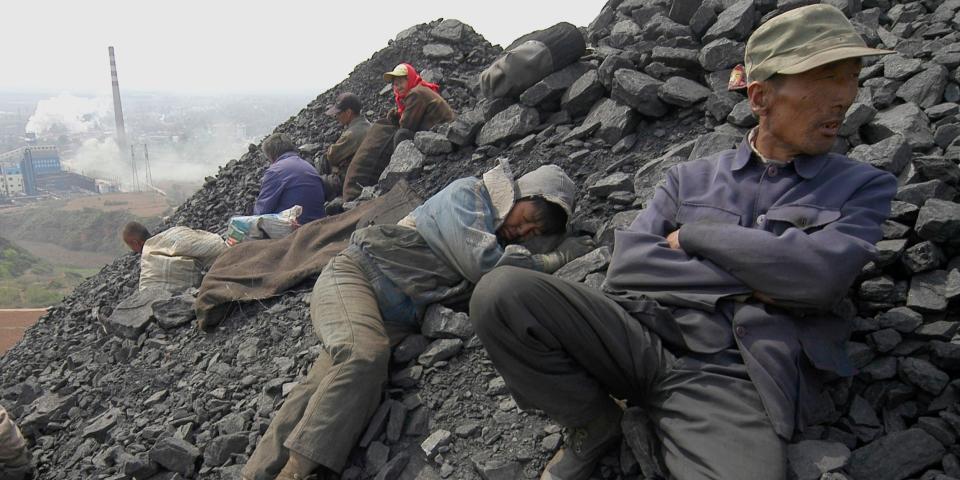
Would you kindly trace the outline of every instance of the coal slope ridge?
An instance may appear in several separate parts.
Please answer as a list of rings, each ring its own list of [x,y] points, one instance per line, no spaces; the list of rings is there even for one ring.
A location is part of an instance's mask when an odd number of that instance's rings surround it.
[[[478,102],[477,75],[499,53],[465,25],[449,20],[413,27],[356,69],[348,79],[276,129],[293,134],[313,156],[337,136],[337,128],[321,112],[337,93],[350,89],[375,102],[373,119],[391,104],[378,75],[403,60],[432,72],[459,113],[457,121],[399,146],[377,187],[382,192],[402,177],[427,196],[454,178],[485,171],[499,155],[511,158],[520,174],[544,163],[562,164],[581,186],[574,227],[595,236],[602,247],[556,273],[597,287],[603,280],[615,230],[629,224],[669,165],[733,146],[755,122],[742,95],[724,91],[730,68],[741,59],[749,31],[775,14],[810,2],[758,0],[613,0],[584,31],[592,48],[582,60],[544,79],[515,99]],[[832,382],[818,401],[814,426],[799,434],[788,449],[792,479],[960,479],[957,438],[960,427],[960,344],[956,303],[960,293],[960,207],[957,203],[960,149],[960,1],[830,0],[845,11],[869,44],[898,51],[880,61],[868,60],[861,76],[861,93],[844,122],[836,149],[898,175],[901,183],[876,261],[869,264],[836,311],[854,325],[849,351],[860,371],[855,378]],[[320,347],[310,325],[306,290],[238,308],[213,334],[199,333],[189,325],[189,296],[154,311],[157,318],[136,340],[109,336],[102,327],[114,306],[137,287],[137,258],[128,254],[105,268],[39,322],[0,362],[0,399],[25,426],[44,478],[234,478],[284,396],[309,367]],[[410,337],[394,351],[389,389],[341,478],[412,479],[532,479],[561,442],[561,429],[537,412],[520,412],[471,331],[466,314],[434,306],[426,316],[422,335]],[[265,162],[253,149],[228,165],[174,214],[169,222],[217,231],[229,215],[250,209]],[[594,478],[639,479],[649,469],[640,432],[628,419],[624,444],[601,461]]]

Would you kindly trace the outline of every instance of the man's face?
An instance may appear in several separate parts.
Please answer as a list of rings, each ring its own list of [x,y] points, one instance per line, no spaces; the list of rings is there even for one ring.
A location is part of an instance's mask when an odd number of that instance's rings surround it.
[[[858,88],[858,78],[861,67],[860,59],[854,58],[833,62],[799,74],[787,75],[765,82],[753,82],[747,87],[752,109],[760,116],[757,147],[762,154],[776,160],[790,160],[799,155],[817,155],[829,152],[833,146],[846,112],[856,97]]]
[[[393,87],[394,91],[398,93],[402,93],[406,91],[408,83],[408,79],[405,77],[393,77]]]
[[[522,200],[515,203],[507,215],[503,223],[497,231],[497,236],[508,243],[514,243],[521,242],[541,234],[542,226],[538,220],[538,212],[534,203],[528,200]]]
[[[336,114],[334,118],[336,119],[338,123],[345,126],[349,124],[352,120],[354,115],[352,110],[346,109]]]
[[[145,242],[139,238],[128,236],[124,236],[123,240],[128,247],[134,252],[138,253],[142,253],[142,250]]]

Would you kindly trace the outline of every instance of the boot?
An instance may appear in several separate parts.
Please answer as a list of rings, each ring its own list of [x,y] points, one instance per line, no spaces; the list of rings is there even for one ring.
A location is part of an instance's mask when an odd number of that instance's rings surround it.
[[[568,429],[564,441],[564,446],[556,453],[543,470],[540,480],[585,480],[589,479],[601,457],[609,450],[618,444],[621,436],[621,428],[620,424],[623,412],[619,405],[611,399],[608,407],[602,414],[585,425],[578,428]]]
[[[276,480],[316,480],[317,476],[311,474],[321,465],[295,452],[291,451],[287,462],[276,478]]]

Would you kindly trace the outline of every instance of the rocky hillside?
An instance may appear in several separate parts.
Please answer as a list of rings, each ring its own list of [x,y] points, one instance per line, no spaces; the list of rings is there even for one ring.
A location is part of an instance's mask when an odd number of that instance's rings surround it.
[[[581,188],[575,228],[595,236],[603,247],[559,271],[557,275],[596,286],[602,282],[615,230],[629,223],[669,165],[733,146],[755,122],[742,94],[725,91],[730,68],[742,59],[745,41],[752,29],[773,15],[810,2],[802,0],[610,0],[584,32],[592,48],[582,60],[547,77],[515,99],[478,102],[477,74],[500,52],[465,25],[450,19],[412,27],[355,69],[344,82],[322,95],[276,130],[293,134],[307,155],[318,155],[339,131],[321,112],[337,94],[348,89],[362,96],[374,119],[392,102],[379,76],[399,61],[410,61],[439,83],[459,114],[458,121],[399,146],[381,180],[382,190],[402,177],[429,196],[451,179],[487,170],[498,155],[510,157],[521,174],[543,163],[558,163],[574,176]],[[796,438],[789,451],[791,476],[802,479],[960,479],[957,437],[960,432],[960,341],[956,299],[960,296],[960,205],[957,197],[960,151],[960,1],[828,0],[844,10],[870,44],[896,50],[898,54],[865,63],[860,97],[848,113],[836,149],[898,175],[901,183],[877,261],[867,266],[838,311],[855,325],[849,351],[861,371],[855,378],[834,382],[818,400],[816,424]],[[43,478],[235,478],[286,393],[303,376],[320,348],[311,328],[306,302],[310,286],[263,303],[243,304],[212,334],[192,329],[189,294],[152,305],[153,316],[143,331],[123,336],[108,334],[110,313],[137,286],[137,257],[126,255],[93,276],[28,332],[24,340],[0,360],[0,398],[30,435]],[[471,331],[466,314],[435,307],[426,318],[422,335],[410,337],[396,349],[390,387],[342,478],[411,479],[533,479],[561,440],[560,428],[538,413],[519,411]],[[170,218],[169,223],[218,231],[230,215],[249,211],[266,161],[252,148],[228,164]],[[652,476],[640,437],[628,420],[626,441],[597,467],[596,479],[636,479]]]

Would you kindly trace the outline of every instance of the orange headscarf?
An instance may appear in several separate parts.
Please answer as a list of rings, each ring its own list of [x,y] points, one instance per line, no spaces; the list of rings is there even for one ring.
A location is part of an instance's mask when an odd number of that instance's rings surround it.
[[[397,106],[397,114],[401,116],[405,108],[404,101],[407,94],[415,87],[421,85],[439,93],[439,85],[428,82],[422,79],[413,66],[407,63],[403,63],[407,71],[407,88],[402,92],[398,92],[394,90],[395,99]]]

